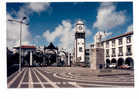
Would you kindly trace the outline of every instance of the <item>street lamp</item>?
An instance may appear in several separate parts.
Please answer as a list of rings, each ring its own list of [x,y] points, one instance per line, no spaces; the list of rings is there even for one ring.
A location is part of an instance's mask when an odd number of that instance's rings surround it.
[[[8,21],[12,22],[16,22],[20,24],[20,43],[19,56],[19,73],[21,70],[22,60],[21,59],[22,55],[21,57],[21,50],[22,44],[21,46],[22,38],[22,24],[29,25],[23,22],[23,21],[27,19],[27,17],[23,17],[22,20],[18,20],[8,19]]]
[[[43,64],[45,67],[45,44],[44,44],[43,53]],[[43,43],[45,43],[45,40],[41,40],[43,41]]]

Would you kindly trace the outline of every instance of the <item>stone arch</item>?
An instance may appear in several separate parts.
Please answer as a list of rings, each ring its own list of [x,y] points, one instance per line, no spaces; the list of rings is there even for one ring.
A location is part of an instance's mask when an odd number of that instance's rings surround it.
[[[111,61],[111,64],[116,64],[117,62],[115,58],[114,57]]]
[[[120,66],[124,64],[124,59],[123,58],[119,58],[118,61],[117,65]]]
[[[45,58],[45,64],[50,65],[51,65],[57,62],[57,54],[56,50],[52,49],[47,49],[44,54]]]
[[[52,49],[47,49],[47,51],[45,51],[45,53],[50,54],[57,54],[56,50]]]
[[[110,63],[110,59],[106,59],[106,68],[108,68],[111,62]]]
[[[131,57],[127,57],[129,58],[126,58],[125,63],[126,64],[129,66],[133,66],[132,67],[134,66],[134,61]]]
[[[33,59],[32,61],[34,66],[40,66],[43,62],[43,53],[39,50],[38,49],[35,53],[34,51],[32,55]]]
[[[68,56],[66,52],[64,51],[59,51],[58,54],[58,65],[65,66],[63,65],[67,65],[67,60],[68,62],[67,58]]]
[[[60,52],[65,54],[66,57],[67,55],[68,54],[64,51],[59,51],[60,54]]]

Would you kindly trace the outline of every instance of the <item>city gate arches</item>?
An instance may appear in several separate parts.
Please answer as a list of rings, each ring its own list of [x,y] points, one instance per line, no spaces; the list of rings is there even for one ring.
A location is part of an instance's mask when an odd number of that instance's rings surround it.
[[[44,61],[45,59],[45,64],[47,64],[47,66],[57,65],[57,58],[58,48],[54,46],[52,42],[48,45],[48,46],[44,48],[44,57],[45,55],[44,59],[45,57]]]
[[[64,51],[59,51],[58,54],[58,64],[56,65],[61,66],[66,66],[68,61],[68,56],[66,52]]]

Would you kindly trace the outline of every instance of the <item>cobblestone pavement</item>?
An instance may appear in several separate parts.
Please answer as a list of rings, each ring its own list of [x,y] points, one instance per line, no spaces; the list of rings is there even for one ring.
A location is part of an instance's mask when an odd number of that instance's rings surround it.
[[[20,72],[16,72],[10,76],[8,78],[8,82],[7,80],[8,86],[8,88],[80,88],[103,87],[134,87],[134,73],[133,71],[125,70],[112,70],[112,72],[108,72],[92,71],[92,70],[88,68],[74,67],[29,67],[31,68],[26,67],[21,69],[23,70]]]

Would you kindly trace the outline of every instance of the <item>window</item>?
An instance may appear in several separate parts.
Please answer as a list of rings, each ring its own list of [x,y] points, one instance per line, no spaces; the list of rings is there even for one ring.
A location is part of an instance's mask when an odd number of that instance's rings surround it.
[[[128,43],[131,43],[131,36],[128,36],[126,39],[127,44]]]
[[[110,47],[109,46],[109,41],[107,41],[106,44],[106,48]]]
[[[123,47],[119,47],[119,56],[123,56]]]
[[[126,50],[126,54],[127,56],[132,55],[131,46],[132,45],[128,45]]]
[[[82,57],[79,57],[80,60],[82,60]]]
[[[98,43],[97,42],[96,47],[101,47],[100,43]]]
[[[94,44],[89,46],[91,46],[91,48],[94,48]]]
[[[82,47],[79,47],[79,52],[83,52]]]
[[[89,55],[89,49],[86,49],[85,51],[85,55]]]
[[[104,44],[102,41],[101,45],[103,48],[103,44]]]
[[[112,48],[112,57],[116,57],[115,48]]]
[[[106,49],[106,57],[109,57],[109,49]]]
[[[120,38],[119,41],[119,45],[122,45],[122,38]]]
[[[116,46],[115,45],[115,40],[112,40],[112,47]]]

